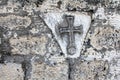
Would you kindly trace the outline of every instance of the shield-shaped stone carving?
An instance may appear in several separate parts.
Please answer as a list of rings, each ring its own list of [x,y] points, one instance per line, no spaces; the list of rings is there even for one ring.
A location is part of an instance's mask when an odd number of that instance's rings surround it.
[[[63,13],[48,13],[44,14],[44,18],[43,18],[45,22],[51,30],[57,41],[61,48],[61,49],[65,55],[65,57],[72,58],[76,58],[80,56],[80,54],[82,47],[86,34],[87,33],[90,26],[91,20],[90,16],[86,14],[76,13],[70,13],[64,12],[66,13],[61,12]],[[72,16],[67,19],[72,18],[71,23],[72,23],[72,27],[75,27],[75,28],[77,31],[75,34],[73,30],[73,35],[68,35],[69,33],[65,33],[65,35],[64,32],[66,32],[68,31],[65,31],[60,32],[60,28],[64,27],[63,28],[64,30],[66,25],[67,26],[69,27],[70,26],[70,22],[68,21],[67,20],[65,16]],[[71,38],[75,38],[73,39],[72,39],[74,43],[75,49],[74,54],[70,55],[72,54],[68,54],[68,46],[71,42],[68,40]],[[71,31],[69,29],[68,32],[69,32]],[[74,28],[70,29],[72,30]],[[63,32],[63,34],[61,34],[62,32]],[[78,27],[80,28],[77,28]],[[80,32],[82,33],[79,33]]]

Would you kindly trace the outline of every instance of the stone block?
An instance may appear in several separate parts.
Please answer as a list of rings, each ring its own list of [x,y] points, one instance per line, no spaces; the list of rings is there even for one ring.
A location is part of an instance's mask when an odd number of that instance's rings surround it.
[[[0,26],[5,28],[5,27],[9,29],[10,30],[16,29],[17,30],[23,27],[25,27],[25,28],[29,26],[31,23],[31,19],[28,17],[23,17],[14,15],[10,15],[8,16],[0,17]]]
[[[73,75],[74,80],[105,80],[106,78],[107,73],[108,69],[108,63],[106,61],[98,60],[99,61],[96,60],[94,61],[86,61],[80,62],[79,60],[79,62],[75,64],[74,71],[72,77]]]
[[[95,48],[99,50],[101,50],[103,48],[109,49],[113,49],[120,50],[120,31],[118,30],[116,30],[110,27],[99,27],[95,28],[95,30],[93,34],[93,36],[92,34],[90,38],[91,40],[91,45]]]
[[[25,36],[17,38],[12,38],[8,41],[10,41],[10,44],[12,48],[11,52],[13,53],[11,54],[24,54],[22,55],[31,54],[37,54],[44,55],[45,54],[47,50],[46,49],[46,45],[48,40],[46,36],[45,35],[41,35],[43,36],[37,37],[27,36],[29,37]]]
[[[24,72],[23,72],[21,64],[9,63],[5,63],[7,64],[0,64],[0,80],[24,80]]]
[[[68,66],[66,62],[54,64],[55,65],[48,65],[42,62],[38,62],[40,63],[36,62],[32,64],[33,69],[32,70],[32,75],[30,80],[68,80]]]

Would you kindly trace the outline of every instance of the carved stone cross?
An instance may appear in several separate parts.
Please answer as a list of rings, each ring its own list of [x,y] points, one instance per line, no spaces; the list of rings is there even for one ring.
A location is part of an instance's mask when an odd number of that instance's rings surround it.
[[[74,25],[74,16],[68,15],[70,16],[67,16],[65,17],[68,25],[67,27],[60,27],[59,30],[60,34],[67,33],[69,38],[68,41],[67,49],[67,53],[71,55],[75,54],[76,50],[75,41],[74,33],[80,33],[81,34],[83,30],[81,29],[83,29],[82,26],[82,25],[74,27],[73,23]]]

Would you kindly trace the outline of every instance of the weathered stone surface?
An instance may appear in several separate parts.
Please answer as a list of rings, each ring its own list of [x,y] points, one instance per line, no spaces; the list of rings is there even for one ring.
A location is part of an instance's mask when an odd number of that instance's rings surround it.
[[[7,28],[11,30],[16,29],[17,30],[23,27],[25,27],[25,28],[29,26],[31,23],[31,19],[29,17],[25,17],[13,15],[7,15],[9,16],[0,17],[0,26],[4,28]]]
[[[109,49],[110,48],[117,49],[115,50],[120,50],[119,44],[120,45],[119,41],[120,39],[120,31],[118,30],[116,30],[110,27],[102,27],[104,28],[100,27],[97,27],[94,32],[94,34],[90,37],[91,41],[91,45],[97,49],[99,50],[103,48]]]
[[[46,45],[48,40],[47,37],[48,36],[42,35],[38,37],[26,36],[15,38],[11,38],[10,40],[10,44],[13,49],[11,50],[12,54],[25,54],[23,55],[30,54],[37,54],[44,55],[46,52]]]
[[[96,61],[85,61],[79,62],[81,61],[77,62],[76,63],[74,69],[73,75],[72,75],[74,78],[74,80],[106,80],[106,78],[108,71],[108,66],[109,68],[108,62],[99,60],[94,60]]]
[[[0,0],[0,80],[120,80],[120,66],[119,64],[120,56],[120,1],[118,0]],[[75,46],[75,48],[69,48],[69,45]],[[68,18],[66,20],[65,16],[73,16]],[[70,53],[76,54],[74,55],[67,55]],[[82,26],[80,27],[77,26]]]
[[[107,80],[114,80],[112,79],[117,80],[119,80],[120,76],[120,57],[115,57],[117,58],[113,58],[110,63],[109,74],[107,76]]]
[[[30,26],[30,30],[28,31],[34,35],[40,35],[42,33],[50,33],[50,32],[47,26],[40,16],[36,15],[32,15],[31,20],[32,18],[32,24]]]
[[[33,68],[31,73],[32,75],[30,80],[35,80],[33,79],[38,80],[68,80],[68,73],[67,75],[68,71],[68,66],[66,62],[58,63],[57,63],[53,65],[49,65],[43,62],[35,62],[31,64],[33,65],[32,66]]]
[[[7,64],[0,64],[0,80],[24,80],[24,72],[23,72],[21,64],[9,63],[5,63]]]

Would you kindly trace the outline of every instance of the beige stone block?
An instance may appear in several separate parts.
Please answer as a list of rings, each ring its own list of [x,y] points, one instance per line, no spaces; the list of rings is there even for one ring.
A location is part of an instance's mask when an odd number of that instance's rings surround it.
[[[89,37],[91,40],[91,45],[95,48],[99,50],[103,49],[101,48],[106,48],[107,49],[111,48],[119,50],[120,48],[119,43],[120,45],[119,39],[120,41],[120,30],[116,30],[112,28],[109,26],[110,27],[106,26],[108,27],[96,27],[94,33],[90,36]]]
[[[8,16],[0,17],[0,25],[4,27],[6,27],[11,30],[16,29],[22,28],[24,25],[25,28],[31,24],[31,19],[28,17],[23,17],[14,15],[10,15]]]
[[[10,40],[10,44],[12,48],[11,52],[13,53],[11,54],[24,54],[22,55],[31,54],[37,54],[44,55],[46,52],[46,45],[48,40],[46,36],[42,35],[43,36],[37,37],[27,36],[29,37],[25,36],[17,38],[11,38]]]
[[[32,64],[33,69],[32,70],[32,75],[30,80],[68,80],[68,66],[66,62],[60,63],[53,65],[54,66],[48,65],[47,64],[40,62],[42,63],[36,63],[36,62]]]
[[[74,70],[75,69],[74,75],[73,73],[74,80],[105,80],[108,69],[108,63],[104,61],[100,60],[101,61],[94,60],[96,61],[92,61],[86,62],[88,61],[82,62],[80,62],[76,63]]]
[[[23,72],[21,64],[9,63],[5,63],[7,64],[0,64],[0,80],[24,80],[24,72]]]

